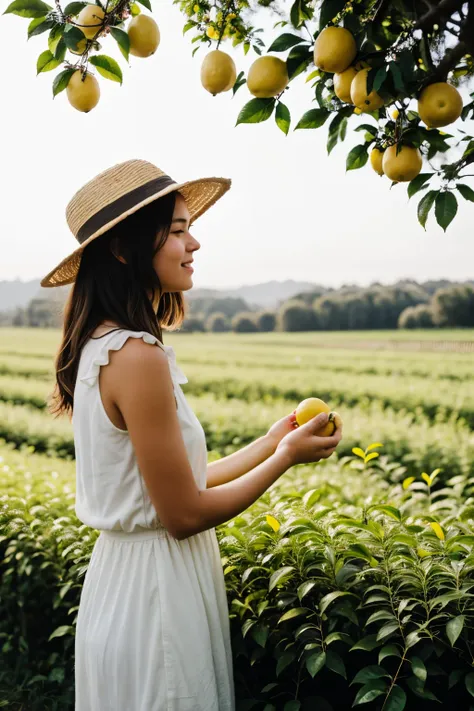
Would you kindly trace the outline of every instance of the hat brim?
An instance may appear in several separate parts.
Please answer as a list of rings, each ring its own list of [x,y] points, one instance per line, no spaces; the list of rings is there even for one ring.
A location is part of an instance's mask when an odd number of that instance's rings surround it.
[[[91,241],[107,231],[115,225],[148,204],[172,192],[180,192],[186,201],[190,216],[191,223],[203,214],[231,188],[231,180],[226,178],[212,178],[198,179],[179,184],[174,184],[146,198],[104,225],[85,240],[79,248],[75,250],[65,258],[41,280],[40,285],[46,288],[56,287],[70,284],[75,281],[84,249]]]

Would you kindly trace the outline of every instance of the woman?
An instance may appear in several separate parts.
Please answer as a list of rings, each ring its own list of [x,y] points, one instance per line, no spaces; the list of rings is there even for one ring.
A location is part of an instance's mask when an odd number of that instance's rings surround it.
[[[200,247],[189,226],[230,188],[230,179],[210,178],[178,184],[148,161],[130,160],[107,169],[83,186],[71,199],[66,213],[69,226],[80,245],[40,282],[45,288],[74,283],[65,308],[63,341],[55,362],[57,381],[50,409],[53,414],[72,413],[76,458],[76,514],[84,524],[100,530],[83,584],[76,626],[75,651],[76,711],[234,711],[235,705],[229,618],[224,579],[215,527],[242,513],[294,464],[314,461],[331,456],[341,438],[341,432],[324,439],[315,434],[328,417],[315,418],[298,430],[291,414],[275,423],[264,437],[208,467],[205,433],[179,386],[188,381],[177,364],[173,349],[162,342],[162,328],[178,328],[184,317],[183,292],[192,288],[192,256]]]

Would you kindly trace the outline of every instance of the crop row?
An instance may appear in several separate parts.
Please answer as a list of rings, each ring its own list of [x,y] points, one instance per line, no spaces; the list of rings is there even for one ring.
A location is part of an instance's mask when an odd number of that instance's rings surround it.
[[[364,448],[376,441],[384,444],[383,452],[401,461],[407,473],[417,475],[422,471],[430,471],[440,466],[443,471],[442,479],[459,474],[474,473],[474,434],[467,425],[453,416],[447,417],[439,413],[434,422],[420,412],[403,411],[397,412],[390,408],[383,408],[379,402],[375,401],[364,406],[345,408],[341,413],[344,420],[344,435],[338,449],[340,455],[349,455],[355,446]],[[206,431],[208,449],[227,454],[245,445],[264,434],[273,422],[292,411],[296,404],[280,400],[247,403],[243,400],[218,400],[210,393],[197,397],[189,395],[188,400]],[[24,445],[34,447],[35,451],[66,458],[74,456],[74,437],[71,423],[64,417],[55,419],[46,412],[27,406],[0,403],[0,436],[17,447]]]

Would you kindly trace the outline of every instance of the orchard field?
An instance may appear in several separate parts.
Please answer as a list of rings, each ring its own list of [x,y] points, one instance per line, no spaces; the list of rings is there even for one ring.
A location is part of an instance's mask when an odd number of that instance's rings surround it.
[[[430,331],[233,334],[164,334],[189,382],[181,387],[206,431],[210,461],[230,453],[263,435],[275,420],[292,411],[304,397],[320,396],[342,415],[345,435],[336,455],[317,464],[295,466],[239,517],[218,528],[231,617],[238,711],[337,711],[360,705],[369,710],[435,709],[448,702],[460,711],[474,710],[474,331]],[[67,418],[56,420],[46,412],[45,401],[53,386],[53,359],[60,335],[58,330],[0,329],[0,705],[16,710],[73,709],[74,624],[83,578],[97,533],[80,523],[74,513],[75,470],[72,426]]]

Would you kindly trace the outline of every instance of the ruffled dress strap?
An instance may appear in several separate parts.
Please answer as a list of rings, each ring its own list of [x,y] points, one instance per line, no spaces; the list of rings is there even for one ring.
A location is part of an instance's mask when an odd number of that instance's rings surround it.
[[[177,365],[175,352],[172,347],[161,343],[158,338],[146,331],[133,331],[125,329],[116,329],[102,337],[101,342],[96,346],[96,350],[86,368],[86,372],[78,379],[83,383],[90,387],[94,385],[98,378],[100,371],[100,367],[109,363],[110,357],[110,352],[120,350],[129,337],[138,338],[142,338],[144,342],[157,345],[165,351],[168,360],[172,381],[178,384],[183,384],[189,381],[179,366]],[[95,343],[95,339],[90,339],[89,343]]]

